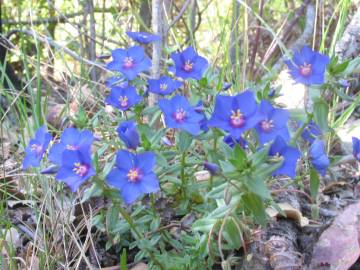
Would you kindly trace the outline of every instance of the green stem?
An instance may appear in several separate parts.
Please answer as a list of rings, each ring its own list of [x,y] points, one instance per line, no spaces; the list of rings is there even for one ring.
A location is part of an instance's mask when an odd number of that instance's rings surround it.
[[[308,114],[307,119],[307,120],[296,132],[294,136],[290,142],[290,145],[295,145],[296,142],[299,137],[310,122],[312,120],[313,116],[312,114]]]
[[[182,154],[181,159],[181,175],[182,191],[185,198],[186,195],[186,186],[187,186],[185,174],[186,158],[186,152],[185,150]]]
[[[138,230],[137,230],[135,222],[133,220],[130,215],[126,212],[124,208],[122,208],[119,204],[119,211],[122,216],[128,223],[136,235],[137,240],[143,239],[144,238]],[[151,259],[155,264],[159,266],[161,270],[165,270],[165,267],[156,259],[154,255],[150,250],[146,249]]]

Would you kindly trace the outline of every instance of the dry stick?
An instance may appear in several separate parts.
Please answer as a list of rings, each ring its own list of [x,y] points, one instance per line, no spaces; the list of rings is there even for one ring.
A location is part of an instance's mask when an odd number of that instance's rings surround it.
[[[315,10],[314,5],[311,4],[307,5],[305,21],[305,26],[303,32],[295,42],[289,46],[289,50],[296,50],[305,45],[312,36],[315,20]],[[283,57],[282,57],[277,60],[277,61],[273,66],[273,70],[275,71],[280,70],[283,64]]]
[[[335,46],[335,53],[339,58],[340,61],[347,58],[352,58],[358,56],[360,53],[360,41],[359,43],[360,37],[360,7],[353,16],[350,22],[347,26],[342,37],[338,41]]]
[[[254,74],[254,67],[258,46],[260,35],[261,27],[261,22],[258,18],[257,21],[257,27],[255,41],[253,48],[253,49],[250,62],[250,76],[253,76]],[[264,4],[263,0],[260,0],[259,3],[259,16],[262,17],[263,12],[263,8]]]
[[[186,1],[182,7],[178,14],[170,23],[165,32],[166,34],[170,29],[170,28],[176,24],[182,17],[190,3],[191,0],[186,0]]]
[[[95,62],[84,58],[79,55],[73,51],[64,46],[61,45],[57,43],[52,39],[46,36],[42,35],[38,33],[33,30],[29,30],[15,29],[11,31],[5,36],[8,38],[12,35],[16,33],[21,33],[26,35],[31,36],[41,42],[44,43],[48,44],[54,48],[67,54],[73,58],[78,61],[81,61],[88,65],[93,66],[95,66],[105,71],[107,71],[105,67],[100,63]]]
[[[89,42],[90,47],[89,48],[89,56],[91,61],[95,61],[96,59],[96,42],[95,44],[96,36],[96,32],[95,27],[96,21],[95,23],[94,9],[94,5],[93,0],[87,0],[87,4],[88,12],[90,16],[90,36],[91,38]],[[96,69],[93,67],[91,67],[90,73],[92,81],[97,82],[97,78]]]
[[[66,23],[68,19],[77,17],[85,15],[83,11],[80,11],[82,12],[78,12],[69,14],[63,14],[55,17],[49,18],[43,18],[36,20],[30,21],[24,21],[6,20],[2,20],[2,24],[5,25],[28,25],[26,24],[38,25],[57,22],[58,23]],[[96,13],[111,13],[115,11],[117,11],[113,8],[109,8],[103,9],[95,8],[94,11]]]
[[[281,40],[285,43],[289,38],[292,33],[292,30],[295,26],[303,14],[307,6],[311,1],[312,0],[305,0],[300,8],[297,9],[293,18],[288,25],[284,30],[279,38]],[[254,77],[256,79],[260,72],[261,68],[261,66],[264,66],[275,54],[278,48],[277,44],[275,41],[272,46],[269,48],[264,57],[262,61],[260,66],[256,70]]]
[[[162,24],[162,20],[161,16],[162,12],[162,0],[152,0],[152,29],[153,33],[158,35],[162,37],[161,40],[157,41],[153,43],[152,59],[152,63],[151,76],[154,79],[158,79],[160,75],[160,64],[162,48],[162,39],[163,37],[161,28]],[[155,105],[157,100],[157,96],[155,94],[151,93],[150,94],[148,100],[148,105],[151,107]]]

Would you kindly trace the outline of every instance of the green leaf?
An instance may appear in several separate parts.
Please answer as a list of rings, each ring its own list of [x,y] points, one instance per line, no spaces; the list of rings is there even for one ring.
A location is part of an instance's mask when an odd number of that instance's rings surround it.
[[[107,209],[106,218],[106,226],[107,232],[111,234],[116,226],[116,225],[119,221],[119,210],[114,206],[111,207]]]
[[[253,174],[260,178],[262,178],[264,179],[268,177],[275,171],[282,166],[283,161],[279,162],[278,162],[270,164],[265,164],[265,163],[258,166]]]
[[[267,218],[263,202],[260,197],[253,193],[247,193],[242,195],[242,202],[245,208],[253,214],[256,221],[263,226],[265,226],[267,221]]]
[[[229,218],[228,218],[226,223],[225,225],[225,229],[223,233],[224,235],[224,237],[227,241],[232,247],[231,248],[235,249],[239,249],[242,245],[241,237],[240,236],[241,231],[239,231],[238,227],[235,223],[236,221],[231,217]]]
[[[245,186],[252,192],[264,199],[271,199],[271,195],[268,188],[267,187],[264,182],[263,178],[261,178],[257,176],[251,176],[253,177],[248,177],[245,182]]]
[[[339,64],[337,64],[331,67],[330,72],[335,75],[336,74],[338,74],[344,71],[345,71],[348,66],[350,61],[348,60],[346,61],[345,61]]]
[[[178,135],[176,139],[177,139],[176,145],[178,146],[179,151],[183,153],[183,152],[187,151],[190,146],[192,142],[193,137],[191,135],[184,131],[181,131]]]
[[[239,170],[243,170],[247,165],[247,157],[245,152],[240,146],[236,144],[234,148],[233,155],[231,159],[228,160]]]
[[[83,203],[88,200],[88,199],[92,197],[96,197],[102,195],[102,188],[99,184],[95,182],[90,188],[86,189],[82,197],[81,202],[82,203]]]
[[[352,74],[355,70],[360,69],[360,56],[356,57],[356,58],[351,60],[348,64],[346,68],[341,74],[342,76],[346,76]]]
[[[358,105],[360,101],[360,94],[355,101],[341,114],[335,122],[333,126],[335,129],[343,126],[348,119],[349,119],[353,112],[356,108]]]
[[[120,269],[123,270],[127,270],[127,253],[125,248],[124,248],[121,255],[120,260]]]
[[[268,153],[269,151],[270,145],[266,145],[266,146],[256,152],[250,156],[249,160],[251,161],[251,165],[254,167],[256,167],[261,164],[263,164],[268,157]]]
[[[210,232],[210,231],[214,225],[218,222],[218,219],[212,218],[203,218],[194,222],[192,226],[192,229],[195,231]]]
[[[317,196],[319,188],[320,182],[319,176],[318,175],[316,171],[312,168],[310,170],[310,192],[311,196],[315,202],[317,197]]]
[[[313,106],[314,110],[314,118],[316,123],[323,131],[327,131],[329,127],[328,124],[328,117],[329,107],[327,103],[323,100],[322,99],[318,99],[314,102]]]

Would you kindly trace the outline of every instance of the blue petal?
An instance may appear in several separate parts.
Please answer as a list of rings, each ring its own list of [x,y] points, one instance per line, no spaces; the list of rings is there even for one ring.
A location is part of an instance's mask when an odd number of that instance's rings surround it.
[[[257,104],[252,91],[248,90],[241,93],[239,94],[234,97],[233,105],[232,106],[234,110],[240,109],[241,113],[246,117],[251,115],[255,113],[257,110]]]
[[[301,51],[302,59],[305,61],[302,64],[306,63],[309,64],[313,63],[316,57],[316,55],[317,53],[312,50],[309,46],[304,46]]]
[[[159,189],[159,182],[156,175],[154,173],[151,173],[144,175],[139,182],[142,193],[153,193],[158,191]]]
[[[122,69],[122,63],[117,62],[113,61],[111,62],[109,62],[106,66],[107,69],[113,71],[121,71]]]
[[[135,46],[128,48],[127,52],[127,56],[132,58],[133,59],[135,63],[139,62],[143,61],[142,60],[145,56],[145,52],[143,47],[139,46]]]
[[[263,99],[260,104],[260,109],[261,113],[267,116],[273,115],[272,114],[274,110],[274,108],[270,102],[264,99]]]
[[[156,161],[156,157],[154,153],[150,152],[145,152],[138,154],[135,158],[135,167],[138,167],[144,175],[145,174],[152,172],[154,165],[155,167]]]
[[[319,156],[316,158],[312,158],[311,161],[312,164],[315,169],[323,176],[326,174],[326,170],[330,163],[329,159],[328,158],[324,153],[323,155]]]
[[[277,129],[282,128],[287,126],[287,122],[288,122],[290,116],[289,111],[282,109],[275,109],[273,112],[272,116],[271,114],[271,120],[273,120],[275,128]]]
[[[74,128],[70,127],[71,128],[66,128],[63,132],[60,138],[60,142],[66,146],[67,145],[71,145],[73,146],[78,145],[80,137],[80,134],[78,130]]]
[[[194,136],[198,135],[201,131],[200,124],[198,123],[186,123],[182,128],[189,133]]]
[[[125,202],[125,203],[130,204],[134,202],[138,197],[142,195],[141,188],[139,183],[130,183],[130,182],[126,184],[122,187],[121,194]]]
[[[159,106],[164,115],[169,115],[173,113],[173,109],[170,103],[170,100],[166,99],[160,99],[158,102],[158,106]]]
[[[116,168],[115,168],[106,176],[106,180],[108,184],[120,190],[129,182],[128,180],[127,173]]]
[[[58,144],[54,144],[50,150],[49,153],[48,157],[51,162],[55,164],[61,165],[62,161],[62,154],[65,149],[65,145],[61,143],[56,143]]]
[[[194,58],[198,55],[197,54],[192,46],[189,46],[189,47],[185,49],[185,50],[181,52],[181,56],[182,62],[186,62],[188,59],[191,63],[193,59]]]
[[[115,61],[121,61],[122,63],[123,57],[124,59],[127,55],[127,51],[124,49],[118,48],[120,49],[116,49],[112,51],[112,57],[115,63]]]
[[[127,172],[134,167],[134,161],[135,155],[130,152],[125,150],[121,150],[117,152],[116,161],[116,167]]]
[[[80,152],[78,151],[68,150],[64,150],[62,154],[62,163],[61,163],[63,167],[71,168],[71,171],[74,166],[75,163],[80,162],[81,162]]]
[[[322,74],[313,74],[310,76],[309,76],[306,84],[308,85],[315,84],[319,85],[324,83],[324,73],[320,73]]]
[[[273,156],[277,154],[283,155],[282,154],[282,152],[286,149],[287,145],[285,141],[282,137],[278,136],[277,136],[271,146],[269,151],[269,155]]]
[[[312,144],[310,147],[310,156],[314,159],[316,159],[325,153],[325,145],[323,141],[316,139]]]
[[[32,153],[27,153],[24,158],[22,166],[23,170],[25,170],[30,167],[39,167],[40,165],[41,158],[36,157],[36,155]]]
[[[212,115],[211,119],[209,120],[210,122],[214,121],[212,119],[214,118],[223,120],[228,122],[231,115],[231,111],[234,109],[232,107],[233,97],[229,96],[219,95],[216,98],[214,112]]]

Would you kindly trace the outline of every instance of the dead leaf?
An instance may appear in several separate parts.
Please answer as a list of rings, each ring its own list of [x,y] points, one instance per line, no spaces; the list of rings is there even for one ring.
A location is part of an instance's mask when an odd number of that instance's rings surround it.
[[[330,227],[322,233],[318,241],[314,247],[311,264],[311,269],[329,269],[344,270],[348,269],[356,262],[360,255],[360,246],[359,242],[360,232],[360,222],[359,218],[360,212],[360,202],[347,206],[341,214],[337,216]]]
[[[211,176],[210,172],[206,170],[202,170],[202,171],[195,172],[194,177],[195,175],[195,179],[199,182],[201,182],[209,180],[211,177]]]
[[[287,203],[278,203],[277,205],[282,211],[286,216],[287,218],[295,220],[301,227],[307,226],[309,224],[309,220],[305,217],[303,216],[301,212]],[[281,213],[279,213],[276,209],[272,208],[269,208],[265,210],[270,217],[271,218],[275,218],[280,216],[281,218]]]
[[[148,268],[147,269],[147,264],[141,262],[141,263],[136,264],[135,266],[130,269],[131,270],[147,270]]]

